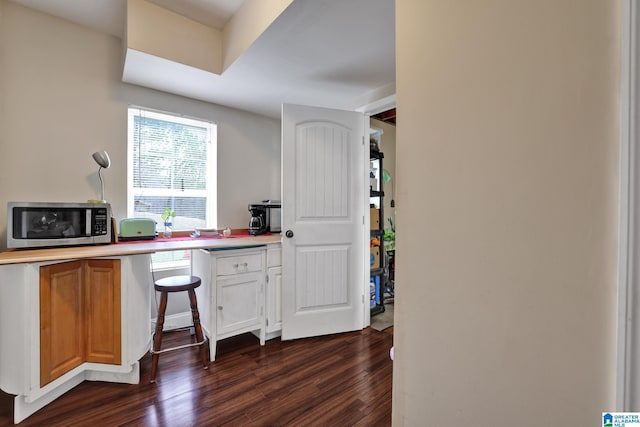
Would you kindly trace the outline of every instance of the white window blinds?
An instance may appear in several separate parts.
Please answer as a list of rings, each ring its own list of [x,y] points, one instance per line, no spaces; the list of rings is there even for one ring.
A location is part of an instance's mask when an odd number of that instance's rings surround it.
[[[209,122],[192,119],[136,108],[129,108],[129,131],[128,216],[133,217],[150,217],[156,221],[158,232],[163,229],[162,213],[169,207],[177,214],[173,219],[173,230],[189,230],[216,227],[216,125]]]

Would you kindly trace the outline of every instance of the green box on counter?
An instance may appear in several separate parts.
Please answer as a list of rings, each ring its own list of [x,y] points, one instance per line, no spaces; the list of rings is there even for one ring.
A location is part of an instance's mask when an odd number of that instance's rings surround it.
[[[156,238],[156,223],[153,219],[147,218],[126,218],[120,221],[119,240],[150,240]]]

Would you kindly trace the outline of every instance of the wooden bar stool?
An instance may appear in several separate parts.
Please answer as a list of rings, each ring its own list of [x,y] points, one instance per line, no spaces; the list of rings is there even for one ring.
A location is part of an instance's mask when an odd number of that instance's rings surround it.
[[[153,337],[153,348],[150,352],[152,356],[151,382],[155,382],[159,355],[162,353],[196,346],[200,346],[200,354],[204,370],[208,368],[208,363],[205,345],[207,341],[203,335],[197,303],[195,289],[201,285],[201,279],[196,276],[191,276],[184,275],[180,276],[173,276],[161,279],[154,282],[154,286],[155,290],[161,293],[160,303],[155,331]],[[168,298],[168,293],[178,292],[187,291],[189,297],[194,329],[197,342],[195,343],[178,346],[161,350],[162,335]]]

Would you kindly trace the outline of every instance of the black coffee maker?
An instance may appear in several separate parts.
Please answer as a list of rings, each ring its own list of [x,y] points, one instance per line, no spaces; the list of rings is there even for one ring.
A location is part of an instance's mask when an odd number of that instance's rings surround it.
[[[251,204],[247,206],[251,214],[251,217],[249,223],[249,234],[253,235],[257,235],[266,233],[268,228],[267,219],[267,209],[265,205],[257,204]]]

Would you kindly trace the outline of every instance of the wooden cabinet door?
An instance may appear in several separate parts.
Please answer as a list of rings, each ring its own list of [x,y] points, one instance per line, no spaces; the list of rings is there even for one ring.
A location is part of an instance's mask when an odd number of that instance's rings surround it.
[[[88,260],[67,262],[40,267],[40,387],[45,385],[85,362],[109,364],[121,364],[121,273],[120,260]]]
[[[86,343],[85,361],[89,362],[109,364],[121,364],[121,305],[120,260],[105,259],[107,260],[87,260],[84,271],[84,301],[85,311],[84,320]]]
[[[223,335],[238,330],[256,325],[260,326],[260,312],[261,284],[262,277],[260,273],[248,273],[230,276],[219,276],[217,280],[217,288],[216,292],[217,296],[217,331],[218,335]]]
[[[83,319],[83,264],[80,260],[41,267],[40,272],[40,381],[43,386],[84,362],[84,335],[82,331]]]

